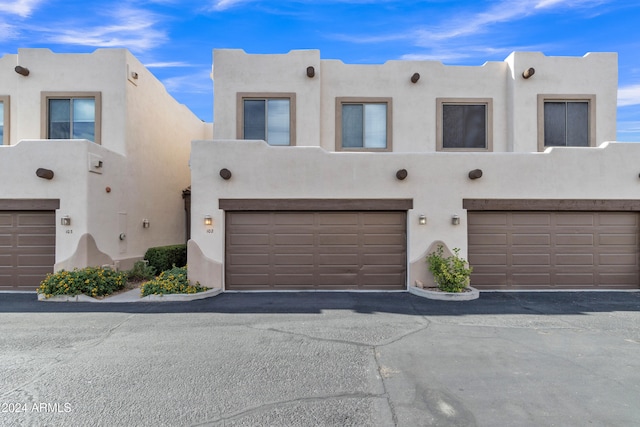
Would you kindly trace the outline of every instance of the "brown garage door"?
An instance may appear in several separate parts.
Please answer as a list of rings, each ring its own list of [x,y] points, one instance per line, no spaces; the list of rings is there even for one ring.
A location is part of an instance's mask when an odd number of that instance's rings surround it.
[[[580,288],[631,289],[638,288],[638,236],[639,230],[638,213],[630,212],[488,212],[468,212],[469,262],[473,267],[472,286],[482,289],[576,289]]]
[[[46,274],[52,272],[55,261],[55,211],[0,211],[0,290],[35,290]]]
[[[310,289],[373,290],[400,290],[406,288],[406,212],[357,212],[349,211],[309,212],[305,211],[285,212],[226,212],[226,290],[299,290]]]

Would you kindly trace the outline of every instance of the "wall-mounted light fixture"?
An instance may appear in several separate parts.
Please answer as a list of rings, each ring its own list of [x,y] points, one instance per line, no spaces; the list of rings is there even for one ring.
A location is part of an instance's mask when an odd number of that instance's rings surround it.
[[[221,169],[219,173],[222,178],[226,180],[229,180],[232,176],[231,170],[224,168],[222,169]]]
[[[535,73],[535,69],[531,67],[531,68],[526,69],[522,74],[522,76],[524,79],[528,79],[534,75]]]
[[[213,219],[210,215],[206,215],[204,218],[204,224],[205,226],[209,226],[213,225]]]
[[[419,217],[419,224],[422,225],[426,225],[427,223],[427,219],[425,215],[423,214],[422,213]]]
[[[396,172],[396,177],[398,180],[402,180],[406,179],[408,175],[408,171],[405,169],[401,169]]]
[[[454,214],[451,219],[452,226],[453,225],[459,225],[460,223],[460,219],[459,215],[455,214]]]
[[[54,172],[51,170],[43,168],[38,168],[36,171],[36,176],[37,176],[44,179],[51,180],[54,176]]]
[[[307,77],[312,78],[315,76],[315,68],[313,66],[309,66],[308,68],[307,66],[306,73]]]
[[[26,77],[27,76],[31,73],[30,72],[28,68],[24,67],[18,65],[14,68],[15,72],[21,75]]]
[[[64,215],[66,216],[61,217],[61,225],[66,226],[70,226],[71,224],[71,219],[69,215]]]
[[[414,73],[411,77],[411,82],[415,84],[416,83],[417,83],[420,78],[420,74],[418,73]]]
[[[150,227],[150,221],[146,218],[142,220],[142,225],[144,229],[145,227],[145,229]]]
[[[135,80],[137,80],[139,77],[138,73],[134,71],[133,71],[129,74],[131,74],[131,78]]]
[[[473,180],[481,178],[483,175],[483,173],[481,169],[474,169],[468,173],[468,177]]]

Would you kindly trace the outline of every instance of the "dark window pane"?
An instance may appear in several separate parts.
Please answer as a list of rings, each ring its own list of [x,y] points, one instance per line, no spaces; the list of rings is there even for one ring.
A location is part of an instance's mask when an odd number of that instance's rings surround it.
[[[244,100],[244,139],[249,139],[266,140],[266,105],[265,100]]]
[[[70,99],[49,99],[49,139],[68,139],[71,137],[70,130],[71,110],[70,105]]]
[[[487,148],[487,140],[486,105],[448,105],[446,104],[442,106],[443,110],[443,133],[443,148]]]
[[[359,104],[346,104],[342,106],[342,147],[348,148],[363,147],[363,105]]]
[[[589,134],[588,111],[588,102],[567,102],[567,146],[589,146]]]
[[[544,136],[545,146],[566,146],[566,102],[544,102]]]

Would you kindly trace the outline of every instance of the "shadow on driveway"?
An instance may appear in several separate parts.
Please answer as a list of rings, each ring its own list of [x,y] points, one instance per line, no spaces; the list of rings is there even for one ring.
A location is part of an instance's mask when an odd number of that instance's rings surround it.
[[[640,292],[483,292],[478,300],[458,302],[429,300],[405,292],[399,293],[317,292],[301,292],[275,293],[226,293],[207,299],[186,302],[92,303],[64,302],[38,302],[36,294],[8,293],[0,294],[0,313],[46,313],[81,312],[164,313],[294,313],[310,314],[320,313],[324,310],[347,310],[359,313],[388,313],[435,316],[440,315],[515,314],[568,314],[579,315],[593,312],[640,311]]]

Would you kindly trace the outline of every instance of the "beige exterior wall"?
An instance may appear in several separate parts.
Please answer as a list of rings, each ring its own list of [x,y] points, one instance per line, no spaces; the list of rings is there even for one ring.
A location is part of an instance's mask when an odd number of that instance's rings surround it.
[[[640,144],[606,143],[597,148],[555,148],[543,153],[496,153],[492,155],[468,153],[332,153],[317,147],[270,147],[265,142],[249,141],[194,141],[192,148],[192,225],[189,258],[190,277],[209,287],[223,287],[224,241],[224,212],[218,208],[218,199],[280,198],[284,199],[309,198],[353,199],[362,198],[412,198],[415,206],[408,214],[408,237],[409,283],[419,280],[426,284],[430,281],[424,260],[428,248],[436,241],[443,241],[448,248],[461,248],[461,255],[467,257],[467,237],[466,214],[461,202],[466,198],[561,199],[637,199],[638,175],[637,159],[640,154]],[[473,181],[468,178],[469,171],[479,168],[484,172],[482,178]],[[234,175],[226,182],[218,175],[221,168],[228,168]],[[395,178],[398,169],[407,169],[408,176],[403,182]],[[214,222],[212,229],[203,224],[204,215],[212,215]],[[451,225],[452,214],[461,216],[461,225]],[[418,218],[423,213],[427,218],[427,225],[418,225]]]
[[[181,191],[190,184],[189,165],[190,140],[210,137],[212,126],[201,121],[183,105],[176,102],[157,79],[134,57],[124,49],[102,49],[90,54],[56,54],[47,49],[20,49],[17,55],[6,55],[0,59],[0,94],[9,95],[11,108],[10,146],[0,146],[0,179],[4,184],[2,198],[60,199],[60,208],[57,213],[56,268],[68,268],[116,262],[126,269],[150,247],[185,242],[186,219]],[[101,145],[81,140],[41,140],[41,95],[42,91],[61,92],[100,92],[102,96]],[[53,170],[56,176],[50,181],[36,177],[35,170],[40,167]],[[13,71],[17,64],[31,70],[26,78]],[[60,226],[60,218],[67,214],[73,219],[70,227]],[[142,229],[143,218],[150,220],[150,228]],[[102,161],[102,168],[90,167],[94,161]],[[118,237],[125,232],[124,241]]]
[[[288,54],[252,55],[240,50],[214,50],[214,118],[216,139],[236,139],[236,94],[243,92],[283,92],[296,94],[297,146],[319,146],[329,151],[335,151],[336,97],[390,97],[393,104],[393,152],[436,152],[436,98],[490,98],[493,103],[493,152],[538,152],[538,127],[537,94],[576,95],[595,95],[597,117],[595,142],[616,140],[615,128],[617,89],[617,53],[590,53],[582,57],[548,57],[536,52],[514,52],[503,62],[488,62],[481,66],[446,66],[437,61],[389,61],[381,65],[354,65],[335,60],[321,60],[318,50],[292,51]],[[530,66],[537,70],[532,78],[524,79],[521,73]],[[316,72],[313,78],[306,77],[307,66],[313,66]],[[421,75],[415,84],[410,79],[415,72]]]
[[[605,142],[615,140],[617,77],[617,56],[613,53],[594,53],[581,57],[547,57],[539,53],[516,52],[502,62],[490,62],[478,67],[446,66],[434,61],[390,61],[381,65],[349,65],[333,60],[320,60],[319,51],[294,51],[284,55],[249,55],[239,50],[214,50],[215,141],[194,141],[192,145],[192,225],[189,258],[190,277],[207,286],[224,288],[224,212],[218,208],[219,199],[277,199],[321,198],[368,199],[408,198],[415,202],[408,215],[408,283],[431,281],[423,258],[435,242],[442,242],[450,249],[460,247],[462,256],[467,257],[467,227],[463,199],[632,199],[637,198],[638,168],[634,159],[640,155],[640,145]],[[336,152],[336,101],[337,97],[364,97],[393,98],[393,152],[377,153]],[[261,141],[237,141],[236,94],[240,92],[292,92],[296,94],[296,147],[272,147]],[[491,98],[493,107],[493,152],[436,152],[436,107],[438,98]],[[538,153],[538,99],[539,95],[595,95],[595,148],[554,148]],[[480,179],[470,180],[467,173],[480,168],[484,174]],[[230,169],[232,176],[227,182],[218,175],[222,168]],[[407,169],[408,177],[401,181],[394,176],[399,169]],[[536,73],[528,79],[522,78],[522,72],[532,66]],[[213,228],[203,225],[204,215],[213,216]],[[312,79],[306,76],[307,66],[314,66],[316,73]],[[460,215],[461,225],[452,225],[452,215]],[[420,214],[427,216],[427,225],[418,225]],[[415,72],[421,75],[415,84],[410,79]]]

